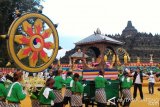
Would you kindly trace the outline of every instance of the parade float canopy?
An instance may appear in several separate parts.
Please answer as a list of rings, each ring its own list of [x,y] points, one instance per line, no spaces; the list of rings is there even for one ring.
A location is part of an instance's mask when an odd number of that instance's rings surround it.
[[[80,49],[69,57],[74,58],[83,58],[83,54],[85,59],[86,58],[90,57],[82,52],[81,51]]]
[[[96,43],[107,43],[117,45],[123,45],[124,43],[114,39],[106,36],[103,34],[101,34],[101,32],[99,28],[98,27],[96,32],[93,32],[95,33],[87,37],[76,43],[74,44],[79,45],[93,44]]]
[[[96,31],[93,32],[95,33],[83,39],[76,43],[75,42],[76,47],[81,49],[84,54],[86,54],[87,51],[91,49],[95,54],[96,58],[97,61],[98,59],[99,66],[96,66],[98,67],[94,69],[103,69],[104,67],[105,66],[106,66],[104,59],[105,52],[109,49],[113,51],[114,54],[116,54],[116,51],[115,51],[117,47],[122,46],[124,43],[117,40],[109,37],[104,34],[103,35],[98,27]],[[84,69],[90,69],[89,64],[88,66],[86,62],[84,65]]]

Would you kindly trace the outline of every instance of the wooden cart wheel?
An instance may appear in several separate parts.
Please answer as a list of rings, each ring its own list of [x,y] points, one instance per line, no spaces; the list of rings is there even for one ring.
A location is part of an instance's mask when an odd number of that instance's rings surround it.
[[[59,43],[58,34],[54,25],[49,18],[48,18],[44,15],[36,13],[27,13],[22,16],[14,21],[10,27],[8,33],[9,38],[7,41],[7,46],[10,56],[16,64],[17,65],[22,69],[26,71],[33,72],[38,72],[42,71],[52,64],[57,55],[58,51]]]

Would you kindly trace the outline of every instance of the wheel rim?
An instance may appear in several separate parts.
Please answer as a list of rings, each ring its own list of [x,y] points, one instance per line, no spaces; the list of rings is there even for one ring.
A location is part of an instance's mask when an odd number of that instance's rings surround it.
[[[17,65],[21,68],[26,71],[33,72],[37,72],[42,71],[47,68],[50,64],[52,64],[58,52],[59,43],[58,39],[58,35],[56,29],[51,21],[45,16],[41,14],[33,13],[28,13],[17,19],[11,25],[8,33],[9,37],[7,44],[8,46],[8,50],[11,57]]]

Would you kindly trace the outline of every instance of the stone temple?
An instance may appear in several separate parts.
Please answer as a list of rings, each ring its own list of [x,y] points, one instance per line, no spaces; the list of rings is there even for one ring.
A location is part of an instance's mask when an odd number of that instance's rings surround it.
[[[159,62],[160,60],[160,35],[156,34],[154,35],[151,33],[146,33],[138,32],[138,30],[133,26],[131,21],[128,21],[127,25],[122,32],[122,34],[118,34],[112,35],[106,34],[104,35],[115,39],[125,43],[123,46],[123,47],[129,54],[131,58],[131,62],[135,62],[137,61],[137,57],[139,57],[141,62],[150,62],[150,55],[153,55],[153,62]],[[65,56],[61,58],[61,62],[64,63],[69,63],[69,61],[68,57],[78,50],[75,48],[71,50],[67,52]]]

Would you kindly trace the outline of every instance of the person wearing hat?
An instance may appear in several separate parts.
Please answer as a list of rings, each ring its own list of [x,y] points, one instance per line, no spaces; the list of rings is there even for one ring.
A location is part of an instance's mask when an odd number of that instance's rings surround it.
[[[121,81],[122,96],[123,102],[123,107],[129,107],[130,104],[132,99],[130,88],[132,87],[133,82],[131,78],[129,77],[128,76],[128,72],[124,71],[123,75],[125,75],[121,78],[120,83]]]
[[[25,99],[26,98],[26,94],[24,93],[23,88],[20,82],[22,81],[22,77],[23,73],[19,70],[18,71],[14,73],[13,77],[13,81],[14,81],[9,87],[7,91],[7,96],[6,100],[8,101],[8,105],[6,106],[11,107],[20,107],[20,101]]]
[[[64,102],[63,100],[64,106],[68,104],[68,102],[69,102],[71,106],[71,98],[72,94],[70,84],[73,79],[72,76],[72,72],[68,71],[66,76],[65,85],[66,83],[66,88],[64,96]]]
[[[5,101],[7,94],[7,92],[5,86],[3,77],[3,73],[1,71],[0,74],[0,107],[4,107],[6,105]]]
[[[95,89],[96,87],[95,96],[95,100],[97,103],[97,107],[106,107],[106,99],[107,101],[106,97],[105,86],[107,82],[108,84],[108,82],[104,77],[104,72],[103,71],[99,71],[99,75],[96,77],[94,81],[95,81]],[[110,82],[109,83],[110,85]]]
[[[72,93],[71,100],[71,107],[82,107],[82,96],[84,89],[83,85],[79,82],[79,77],[80,77],[78,73],[75,73],[73,77],[73,80],[70,85]]]
[[[65,82],[61,76],[60,76],[62,72],[61,70],[57,70],[55,71],[54,72],[54,80],[55,82],[53,87],[53,91],[56,97],[54,101],[55,105],[54,103],[54,107],[63,107],[63,98],[61,90],[62,92],[62,88],[65,83]]]
[[[50,79],[47,79],[45,86],[40,92],[39,95],[39,99],[40,107],[50,107],[54,105],[54,102],[55,96],[53,92],[53,88],[52,90],[54,84],[54,80],[52,78],[48,78]]]

